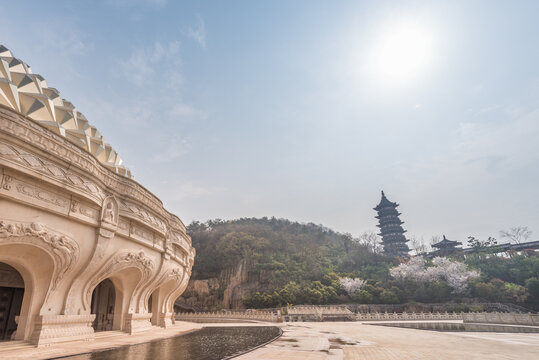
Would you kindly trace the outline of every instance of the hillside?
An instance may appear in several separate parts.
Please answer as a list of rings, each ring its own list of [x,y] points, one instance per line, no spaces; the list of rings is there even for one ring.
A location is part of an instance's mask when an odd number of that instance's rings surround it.
[[[289,303],[302,303],[321,304],[345,301],[345,295],[338,282],[337,274],[360,275],[380,280],[386,277],[392,263],[383,256],[374,254],[368,250],[368,246],[362,244],[348,234],[341,234],[322,226],[313,224],[302,224],[283,219],[269,218],[246,218],[232,221],[211,220],[206,223],[194,222],[187,228],[197,251],[197,255],[190,284],[180,301],[192,305],[204,308],[240,308],[245,306],[260,307],[280,306]]]
[[[177,303],[184,308],[212,310],[235,308],[257,308],[285,306],[289,304],[324,304],[353,302],[366,304],[441,303],[509,302],[539,310],[539,253],[533,251],[496,256],[480,251],[469,256],[443,259],[430,259],[414,258],[407,264],[399,264],[398,260],[373,252],[372,242],[365,242],[316,224],[302,224],[283,219],[269,218],[244,218],[230,221],[212,220],[205,223],[194,222],[187,227],[197,252],[191,280],[186,290]]]

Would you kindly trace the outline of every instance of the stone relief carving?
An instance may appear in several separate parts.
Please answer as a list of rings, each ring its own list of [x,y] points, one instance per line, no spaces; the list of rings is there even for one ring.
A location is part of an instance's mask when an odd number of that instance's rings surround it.
[[[144,209],[130,202],[123,200],[119,200],[120,210],[133,214],[137,218],[141,220],[146,223],[148,223],[161,230],[162,231],[166,231],[167,226],[166,226],[165,222],[161,221],[160,219]]]
[[[0,128],[3,132],[31,143],[35,146],[60,157],[92,175],[105,186],[118,193],[132,197],[151,209],[169,223],[161,225],[157,222],[158,228],[169,226],[173,228],[177,228],[185,234],[185,226],[180,219],[165,210],[160,200],[135,181],[114,173],[100,164],[95,158],[69,141],[47,130],[36,124],[31,120],[13,111],[0,108]],[[64,168],[60,169],[55,165],[41,158],[37,157],[44,166],[37,166],[34,170],[40,171],[48,175],[52,174],[66,180],[87,193],[94,194],[102,199],[105,197],[102,188],[94,182]],[[4,151],[0,150],[0,156],[29,166],[26,161],[22,160],[19,153],[10,150]],[[9,145],[12,149],[15,145]],[[47,164],[51,165],[47,169]]]
[[[54,265],[51,282],[46,282],[47,294],[44,302],[53,300],[49,296],[55,288],[55,307],[46,311],[59,313],[45,316],[56,324],[72,324],[75,317],[86,324],[79,327],[65,326],[60,333],[77,333],[82,328],[92,334],[91,322],[95,315],[78,315],[89,308],[92,290],[103,278],[113,277],[120,272],[128,280],[141,278],[132,293],[139,299],[143,289],[150,288],[161,275],[154,262],[169,266],[164,278],[173,287],[188,280],[189,269],[184,267],[185,263],[171,256],[167,261],[158,252],[163,244],[180,254],[180,249],[162,236],[172,229],[182,239],[191,245],[185,226],[180,219],[165,210],[160,200],[136,182],[113,173],[86,151],[21,114],[0,105],[0,173],[0,191],[9,205],[14,201],[39,205],[39,211],[60,214],[66,218],[54,225],[62,227],[70,221],[76,221],[76,226],[67,226],[69,232],[77,231],[77,239],[37,223],[0,219],[0,256],[5,244],[25,244],[34,246],[38,253],[43,254],[43,263]],[[142,251],[117,250],[117,239],[125,242],[131,229],[147,239],[144,244],[138,239],[131,239],[133,244],[146,250],[146,254]],[[41,317],[35,323],[36,332],[43,331],[42,338],[59,336],[60,331],[41,329],[46,317],[30,312],[27,319]],[[118,205],[104,200],[112,194],[119,198],[128,200],[126,205],[135,215],[128,214],[121,220]],[[60,296],[65,289],[69,290],[62,306]],[[115,238],[121,229],[124,239]],[[86,304],[81,308],[80,300],[84,301],[86,297]],[[95,244],[91,241],[95,233]]]
[[[57,165],[34,154],[28,152],[17,146],[13,145],[1,144],[0,149],[0,156],[7,159],[29,168],[42,174],[52,176],[60,181],[66,182],[84,192],[90,195],[96,196],[101,199],[105,197],[102,189],[90,180],[85,178]]]
[[[87,207],[83,205],[78,201],[74,199],[72,199],[71,204],[70,213],[77,213],[92,219],[95,220],[97,219],[96,210],[92,208]]]
[[[130,230],[130,236],[134,236],[147,241],[148,242],[153,244],[154,240],[154,237],[152,232],[145,231],[145,230],[140,227],[136,226],[132,224]]]
[[[55,290],[58,284],[67,272],[72,269],[79,256],[79,247],[76,241],[62,234],[60,234],[48,229],[41,224],[36,222],[28,224],[24,223],[10,223],[0,219],[0,242],[4,242],[8,241],[12,243],[16,242],[33,244],[45,249],[48,253],[52,255],[55,265],[53,277],[52,290]]]
[[[120,218],[118,225],[118,226],[120,229],[128,232],[130,227],[130,223],[128,221],[122,220]]]
[[[57,206],[61,208],[67,208],[69,205],[69,200],[58,196],[48,191],[35,187],[31,186],[20,181],[17,182],[16,188],[18,192],[25,195],[49,204]]]
[[[186,241],[183,235],[172,232],[171,231],[171,235],[172,243],[173,243],[181,249],[187,253],[190,251],[191,246],[187,240]]]
[[[172,246],[172,236],[173,236],[171,232],[168,232],[165,237],[164,242],[164,248],[165,252],[171,252],[173,251]]]
[[[149,205],[157,211],[161,213],[165,212],[160,201],[152,194],[137,183],[112,172],[100,164],[95,158],[85,151],[58,135],[46,130],[20,114],[4,109],[0,109],[0,127],[4,131],[23,139],[31,141],[34,145],[65,159],[70,162],[93,174],[108,187],[112,188],[118,191],[134,197],[138,200]]]
[[[88,282],[83,293],[83,305],[85,309],[88,309],[93,289],[103,280],[109,277],[115,273],[129,267],[135,267],[141,270],[142,277],[135,290],[142,284],[149,279],[155,267],[154,263],[142,250],[137,252],[124,252],[114,257],[95,275]]]
[[[103,202],[101,216],[101,221],[112,225],[117,226],[119,218],[118,206],[118,202],[114,196],[107,196]]]
[[[7,175],[4,178],[3,188],[9,191],[11,188],[11,183],[13,179],[11,176]]]
[[[152,293],[161,286],[171,279],[173,279],[177,282],[176,287],[180,286],[186,272],[184,268],[180,267],[176,267],[167,270],[163,272],[159,279],[151,288],[151,290],[146,293],[143,304],[147,304],[149,298]]]

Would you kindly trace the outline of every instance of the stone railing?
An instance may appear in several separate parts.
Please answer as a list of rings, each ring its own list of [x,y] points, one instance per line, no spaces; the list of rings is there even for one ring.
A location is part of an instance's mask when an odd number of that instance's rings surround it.
[[[356,321],[391,321],[414,320],[462,320],[462,314],[452,313],[405,313],[360,313],[356,314]]]
[[[280,318],[277,314],[273,313],[242,312],[236,311],[222,311],[218,312],[207,312],[185,313],[176,313],[175,319],[181,321],[190,321],[200,319],[224,319],[247,320],[253,320],[271,322],[278,322]]]
[[[349,309],[343,306],[296,306],[288,308],[288,314],[291,315],[346,315],[353,314]]]
[[[462,315],[455,313],[442,313],[438,312],[434,313],[408,313],[404,312],[400,313],[377,312],[359,313],[355,314],[344,306],[297,306],[288,308],[288,315],[283,318],[287,321],[323,321],[327,320],[348,321],[390,321],[423,320],[462,320]]]
[[[524,325],[535,326],[539,326],[539,315],[537,314],[506,313],[487,313],[484,312],[480,313],[463,313],[462,316],[464,323],[479,323],[502,324]]]

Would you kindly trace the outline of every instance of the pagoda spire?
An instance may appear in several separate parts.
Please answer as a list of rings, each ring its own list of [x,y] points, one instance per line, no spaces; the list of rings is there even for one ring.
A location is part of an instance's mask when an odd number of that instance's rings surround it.
[[[406,231],[402,227],[403,222],[399,218],[400,213],[395,209],[400,205],[396,203],[389,201],[385,195],[384,191],[382,191],[380,203],[373,209],[378,212],[376,217],[380,223],[376,226],[380,228],[380,232],[378,235],[382,237],[382,243],[384,251],[387,255],[404,257],[408,256],[409,249],[406,243],[408,241],[404,235]]]

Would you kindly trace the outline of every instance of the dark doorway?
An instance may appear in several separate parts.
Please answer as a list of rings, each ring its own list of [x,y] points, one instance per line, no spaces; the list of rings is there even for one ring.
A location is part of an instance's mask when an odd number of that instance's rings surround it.
[[[9,341],[17,328],[17,324],[15,318],[20,315],[21,308],[24,294],[24,282],[19,272],[9,265],[0,262],[0,341]]]
[[[106,279],[97,285],[92,294],[91,311],[92,314],[96,314],[96,317],[93,323],[93,327],[95,331],[107,331],[113,329],[114,312],[115,302],[115,290],[114,285],[110,279]]]

